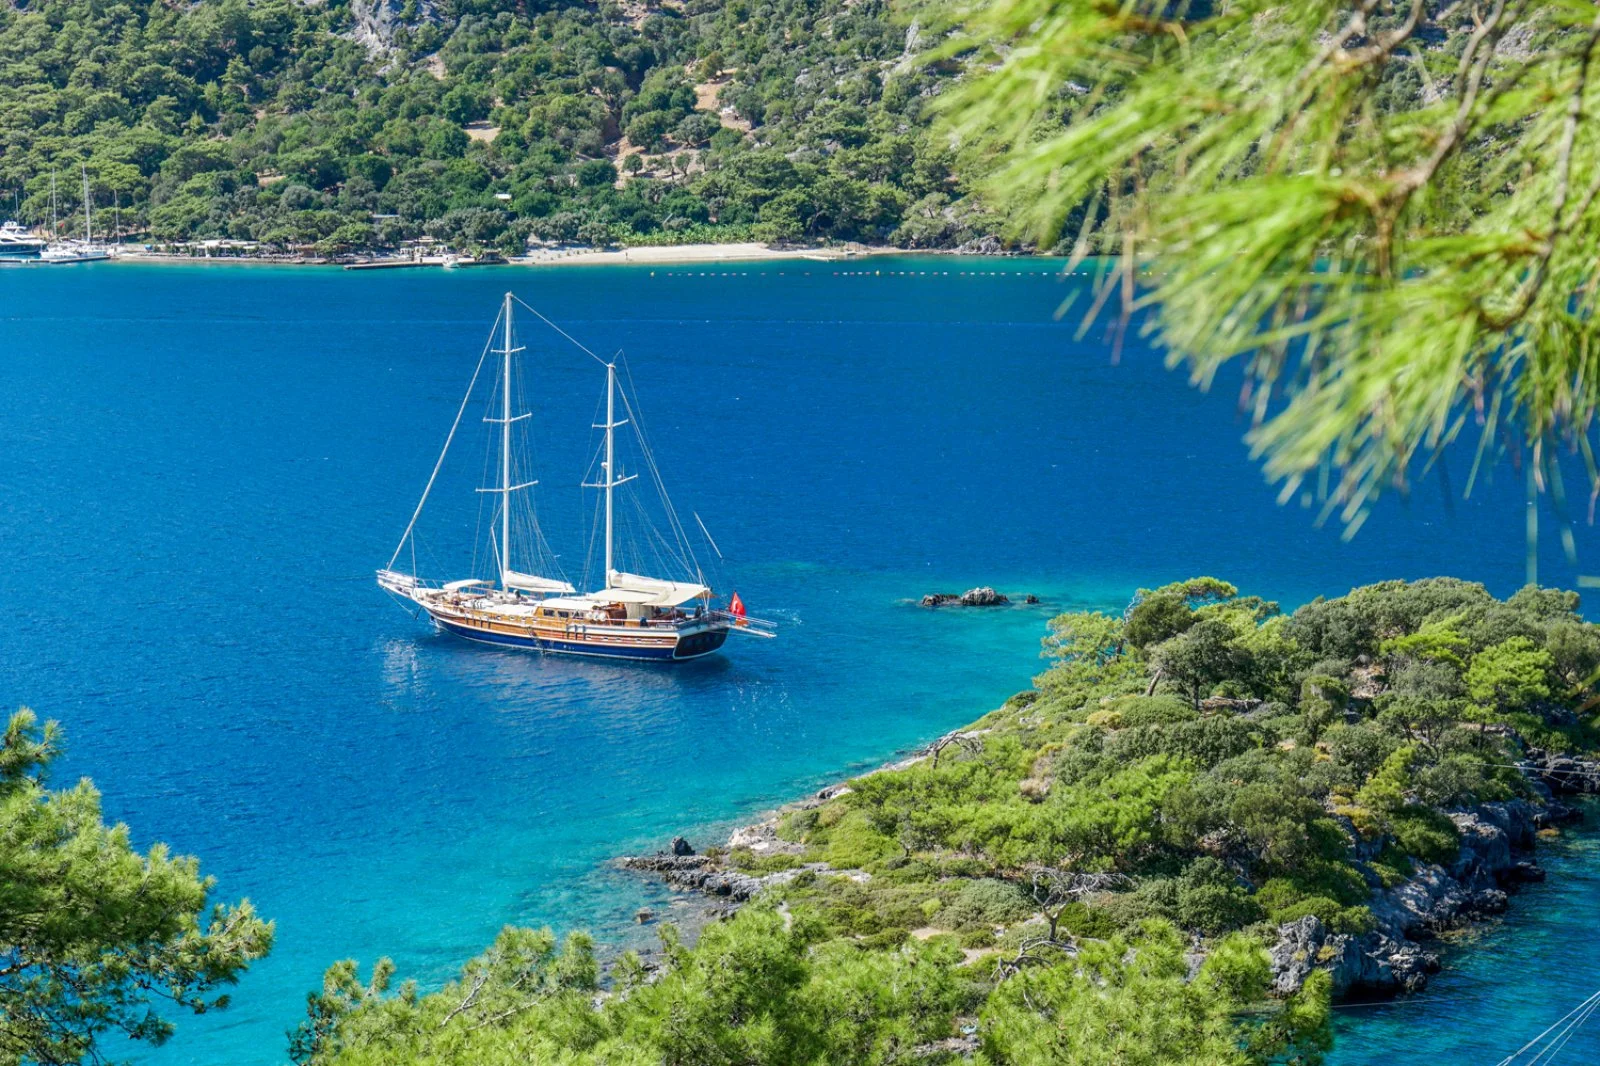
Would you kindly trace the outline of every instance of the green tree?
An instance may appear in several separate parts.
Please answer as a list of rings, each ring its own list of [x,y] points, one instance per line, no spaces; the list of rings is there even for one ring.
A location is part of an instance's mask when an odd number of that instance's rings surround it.
[[[1552,654],[1525,637],[1514,637],[1504,642],[1487,648],[1473,657],[1465,676],[1468,693],[1474,701],[1487,710],[1524,710],[1536,702],[1550,697],[1549,679],[1554,663]]]
[[[1246,660],[1246,654],[1235,644],[1233,629],[1221,620],[1204,620],[1197,623],[1152,650],[1152,661],[1166,682],[1191,701],[1196,708],[1218,683],[1240,671]]]
[[[1077,959],[1056,966],[1026,969],[998,986],[981,1015],[981,1062],[997,1066],[1031,1066],[1045,1062],[1060,1066],[1098,1066],[1110,1062],[1157,1066],[1246,1066],[1296,1049],[1305,1063],[1320,1062],[1320,1051],[1327,1047],[1328,985],[1325,975],[1311,981],[1269,1025],[1260,1029],[1240,1015],[1265,999],[1269,969],[1265,951],[1255,942],[1236,934],[1215,945],[1192,980],[1185,954],[1186,941],[1171,926],[1150,922],[1135,938],[1086,943]]]
[[[197,1013],[227,1007],[226,988],[270,948],[274,927],[258,919],[249,903],[209,905],[213,879],[201,876],[195,858],[173,857],[158,843],[142,854],[132,848],[127,827],[103,823],[99,794],[86,778],[68,790],[50,791],[45,776],[59,749],[60,732],[52,722],[40,728],[33,713],[23,709],[11,717],[0,742],[0,948],[5,963],[0,969],[0,1061],[68,1064],[101,1060],[103,1039],[112,1033],[158,1045],[173,1033],[173,1023],[155,1012],[157,999]]]
[[[1044,638],[1042,655],[1068,663],[1080,663],[1091,669],[1103,667],[1121,653],[1124,636],[1124,626],[1120,620],[1099,612],[1067,612],[1052,619],[1049,624],[1049,635]]]

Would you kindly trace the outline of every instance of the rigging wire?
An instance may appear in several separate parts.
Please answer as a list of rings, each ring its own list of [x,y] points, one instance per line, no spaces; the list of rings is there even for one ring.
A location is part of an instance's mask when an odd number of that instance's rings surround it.
[[[512,294],[511,299],[538,318],[548,326],[586,354],[604,366],[609,364],[537,310]]]
[[[703,576],[686,533],[672,503],[657,465],[644,421],[635,403],[636,392],[631,373],[631,367],[623,353],[619,351],[618,356],[622,367],[627,376],[627,387],[619,390],[627,413],[635,428],[635,435],[653,484],[662,503],[673,535],[676,539],[679,558],[689,571],[699,577]]]
[[[1538,1046],[1555,1032],[1561,1029],[1561,1033],[1557,1038],[1558,1042],[1540,1050],[1534,1058],[1527,1061],[1526,1066],[1533,1066],[1542,1058],[1549,1064],[1575,1031],[1583,1025],[1600,1004],[1600,991],[1597,991],[1519,1049],[1500,1061],[1496,1066],[1515,1066],[1524,1054]]]
[[[501,315],[497,314],[495,321],[458,410],[450,431],[416,508],[386,568],[391,569],[411,535],[431,491],[459,425],[493,341],[494,331],[499,326]]]
[[[696,511],[692,513],[702,533],[705,537],[708,543],[716,554],[719,560],[724,558],[718,546],[712,537],[704,522],[700,517]]]

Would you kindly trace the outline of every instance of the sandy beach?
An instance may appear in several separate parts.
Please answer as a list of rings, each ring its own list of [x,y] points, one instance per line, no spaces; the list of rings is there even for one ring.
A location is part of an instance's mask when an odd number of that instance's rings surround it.
[[[797,259],[821,261],[837,261],[876,255],[903,254],[905,249],[860,246],[851,248],[775,248],[760,242],[697,244],[665,246],[647,246],[609,250],[578,249],[546,250],[529,256],[510,259],[513,265],[647,264],[668,264]]]

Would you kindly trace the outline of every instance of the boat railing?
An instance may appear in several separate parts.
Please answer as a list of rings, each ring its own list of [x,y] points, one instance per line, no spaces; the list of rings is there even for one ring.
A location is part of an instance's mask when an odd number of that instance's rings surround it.
[[[708,613],[708,617],[729,625],[735,631],[752,636],[771,638],[777,636],[777,623],[745,615],[738,615],[725,610],[716,610]]]
[[[640,620],[644,628],[669,629],[683,629],[705,624],[719,624],[758,636],[775,636],[777,627],[773,622],[734,614],[725,610],[716,609],[695,614],[686,614],[681,617],[663,617]]]

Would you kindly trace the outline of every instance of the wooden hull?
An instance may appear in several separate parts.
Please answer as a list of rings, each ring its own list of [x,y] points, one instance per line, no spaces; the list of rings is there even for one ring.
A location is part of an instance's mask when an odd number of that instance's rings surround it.
[[[667,662],[685,661],[713,653],[722,647],[729,633],[726,626],[716,624],[680,629],[583,624],[567,626],[523,625],[492,618],[430,609],[429,614],[441,630],[473,641],[526,650],[601,658]]]

